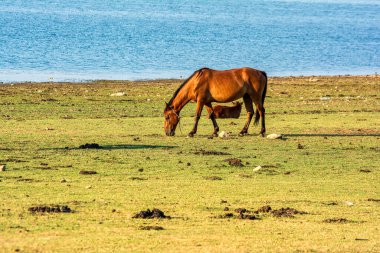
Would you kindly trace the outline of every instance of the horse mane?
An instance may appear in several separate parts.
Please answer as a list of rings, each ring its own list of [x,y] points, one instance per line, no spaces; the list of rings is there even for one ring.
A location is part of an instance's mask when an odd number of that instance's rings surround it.
[[[168,103],[169,107],[170,105],[171,107],[174,100],[180,91],[187,83],[190,79],[198,73],[200,73],[201,74],[203,70],[207,70],[209,68],[202,68],[198,70],[197,70],[188,78],[180,85],[174,93],[172,97]]]

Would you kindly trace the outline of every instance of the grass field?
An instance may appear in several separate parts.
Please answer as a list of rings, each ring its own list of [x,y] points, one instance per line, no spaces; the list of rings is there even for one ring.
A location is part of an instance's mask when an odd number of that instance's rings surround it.
[[[250,127],[248,136],[237,137],[246,119],[244,108],[239,119],[218,119],[221,131],[231,132],[228,139],[208,138],[213,130],[211,121],[204,114],[200,121],[197,135],[193,138],[185,138],[193,123],[194,104],[188,104],[182,112],[181,127],[173,138],[165,136],[163,130],[163,114],[164,104],[180,84],[180,80],[167,80],[134,82],[122,81],[100,81],[88,83],[33,83],[0,85],[0,164],[6,164],[5,170],[0,172],[0,252],[380,252],[380,76],[307,77],[270,78],[266,102],[267,120],[267,134],[278,133],[285,135],[283,141],[258,137],[259,127]],[[271,213],[255,213],[256,220],[240,219],[234,209],[243,208],[254,211],[267,204],[274,209],[290,207],[307,213],[286,217],[278,217]],[[148,209],[158,208],[172,219],[133,219],[133,214]],[[31,207],[52,205],[68,206],[73,212],[65,213],[30,212]],[[97,142],[103,149],[80,149],[79,145]],[[239,158],[243,166],[230,166],[226,159]],[[143,226],[161,226],[163,230],[143,230]],[[97,174],[81,174],[80,171],[95,171]],[[124,92],[125,96],[110,96],[118,92]],[[233,217],[227,218],[226,213],[233,213]]]

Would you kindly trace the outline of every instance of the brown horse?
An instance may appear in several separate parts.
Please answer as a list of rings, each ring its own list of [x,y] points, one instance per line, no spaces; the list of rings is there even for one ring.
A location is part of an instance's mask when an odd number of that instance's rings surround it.
[[[240,116],[242,105],[242,103],[240,102],[233,102],[234,106],[226,106],[218,105],[213,107],[214,117],[217,118],[239,118]],[[209,114],[208,117],[209,119]]]
[[[225,103],[234,101],[242,97],[247,111],[247,121],[239,135],[246,135],[248,132],[248,128],[254,113],[253,102],[256,106],[255,125],[259,122],[261,116],[261,135],[264,136],[265,132],[265,117],[264,100],[266,95],[267,85],[267,76],[265,72],[250,68],[243,68],[220,71],[204,68],[196,71],[176,90],[171,99],[166,105],[164,112],[165,120],[164,127],[166,135],[173,136],[177,125],[180,119],[179,115],[181,110],[188,102],[193,101],[197,102],[194,127],[188,136],[193,137],[197,131],[197,127],[203,107],[205,106],[213,123],[214,129],[213,136],[217,136],[219,129],[216,121],[211,103],[216,102]]]

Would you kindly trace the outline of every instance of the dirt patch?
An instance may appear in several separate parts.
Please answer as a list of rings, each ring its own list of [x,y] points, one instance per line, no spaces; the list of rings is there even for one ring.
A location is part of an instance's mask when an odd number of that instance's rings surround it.
[[[66,205],[61,206],[59,205],[43,206],[35,206],[28,208],[28,212],[29,211],[32,213],[70,213],[74,211],[70,210],[72,209]]]
[[[329,218],[331,219],[326,219],[322,222],[329,223],[337,223],[341,224],[353,222],[354,221],[351,221],[345,218]]]
[[[21,182],[33,182],[34,180],[35,179],[25,178],[19,178],[21,179],[17,179],[16,181]]]
[[[158,209],[153,209],[152,211],[149,209],[145,210],[147,211],[140,211],[140,212],[135,214],[132,218],[138,218],[147,219],[160,218],[158,219],[165,218],[169,219],[171,218],[170,216],[166,216],[163,211],[162,211]]]
[[[297,214],[307,214],[306,212],[300,211],[293,208],[292,208],[286,207],[288,208],[279,208],[281,209],[271,211],[271,214],[275,217],[285,217],[292,218]]]
[[[100,149],[103,147],[96,143],[87,143],[82,145],[81,146],[80,144],[79,149]]]
[[[379,202],[380,202],[380,199],[369,198],[368,201]]]
[[[372,171],[368,169],[360,169],[359,173],[360,172],[365,173],[369,173]]]
[[[328,201],[330,202],[326,202],[323,204],[328,205],[338,205],[338,202],[334,201]]]
[[[231,155],[230,153],[218,151],[209,151],[201,149],[201,150],[195,152],[194,154],[207,155]]]
[[[164,228],[160,226],[140,226],[139,229],[142,230],[164,230]]]
[[[207,179],[205,180],[222,180],[222,178],[218,176],[208,176],[203,178]]]
[[[26,160],[22,160],[17,158],[6,158],[8,159],[0,160],[0,163],[4,163],[11,162],[18,163],[27,162]]]
[[[84,175],[90,175],[97,174],[97,172],[95,171],[87,171],[83,170],[79,172],[79,174]]]
[[[245,178],[251,178],[254,176],[247,174],[239,174],[238,177]]]
[[[227,163],[231,166],[241,167],[244,166],[241,160],[242,159],[235,158],[232,158],[224,160],[224,161],[229,162]]]
[[[136,177],[131,177],[128,179],[132,180],[136,180],[140,181],[147,180],[146,178]]]

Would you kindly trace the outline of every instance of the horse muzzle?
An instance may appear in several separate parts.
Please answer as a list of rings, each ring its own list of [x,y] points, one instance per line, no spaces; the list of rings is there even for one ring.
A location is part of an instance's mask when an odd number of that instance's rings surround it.
[[[175,131],[171,129],[170,129],[166,131],[165,130],[165,134],[168,136],[174,136],[175,135]]]

